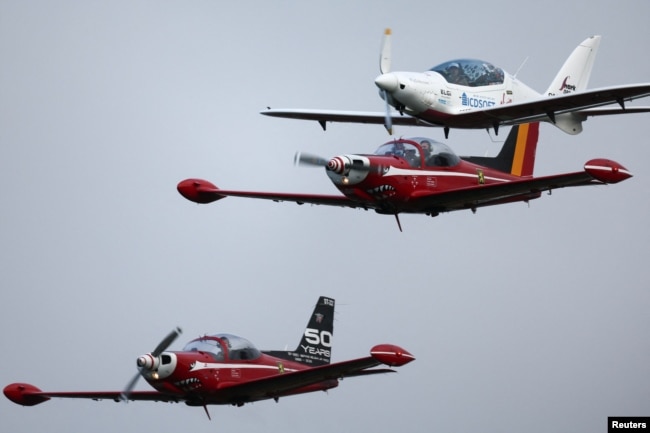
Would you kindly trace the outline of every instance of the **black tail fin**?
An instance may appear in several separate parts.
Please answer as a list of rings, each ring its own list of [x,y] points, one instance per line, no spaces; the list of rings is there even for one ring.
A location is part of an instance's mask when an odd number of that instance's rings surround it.
[[[294,361],[313,366],[325,365],[330,363],[333,332],[334,313],[335,303],[334,299],[321,296],[309,320],[299,345],[294,351],[263,351],[263,353],[279,358]]]
[[[462,157],[463,160],[480,165],[492,168],[500,171],[518,176],[533,176],[536,149],[539,133],[539,122],[517,125],[512,127],[500,152],[496,157],[480,157],[474,156]]]

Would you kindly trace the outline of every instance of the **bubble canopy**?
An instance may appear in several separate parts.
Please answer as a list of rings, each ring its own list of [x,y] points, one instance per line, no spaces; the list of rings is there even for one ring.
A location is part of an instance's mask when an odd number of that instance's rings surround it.
[[[426,167],[451,167],[457,165],[461,160],[450,147],[445,144],[426,137],[414,137],[410,138],[402,138],[398,140],[390,141],[380,146],[374,153],[375,155],[388,156],[394,156],[405,159],[413,168]]]
[[[488,62],[476,59],[458,59],[443,63],[432,68],[429,70],[439,74],[450,84],[462,85],[471,87],[490,86],[503,84],[505,75],[504,71]]]
[[[244,338],[230,334],[223,333],[219,334],[211,335],[201,337],[190,342],[183,348],[183,351],[198,351],[212,355],[216,361],[233,360],[252,360],[260,357],[261,353],[252,343]]]

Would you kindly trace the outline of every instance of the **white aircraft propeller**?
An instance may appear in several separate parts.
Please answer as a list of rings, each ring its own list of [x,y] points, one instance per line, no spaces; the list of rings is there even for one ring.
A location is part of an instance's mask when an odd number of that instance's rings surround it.
[[[380,72],[382,75],[390,72],[391,64],[391,29],[387,28],[384,33],[384,36],[382,42],[380,58]],[[387,91],[383,89],[379,89],[386,104],[386,112],[384,125],[388,133],[392,135],[392,118],[390,112],[389,96]]]
[[[382,43],[380,61],[380,70],[381,74],[389,73],[391,66],[391,29],[387,28],[384,33],[384,37]]]

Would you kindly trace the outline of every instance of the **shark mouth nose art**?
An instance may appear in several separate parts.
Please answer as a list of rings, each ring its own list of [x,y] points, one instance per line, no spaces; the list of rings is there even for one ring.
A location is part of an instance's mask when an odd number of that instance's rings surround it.
[[[382,185],[371,189],[367,191],[370,195],[378,199],[388,198],[395,195],[396,191],[394,187],[390,185]]]

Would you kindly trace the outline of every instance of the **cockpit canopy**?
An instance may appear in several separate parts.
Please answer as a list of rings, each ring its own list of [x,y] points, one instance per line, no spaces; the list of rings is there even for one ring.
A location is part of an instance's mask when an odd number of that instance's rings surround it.
[[[251,360],[256,359],[261,356],[261,352],[249,341],[243,338],[230,334],[218,334],[201,337],[190,342],[182,349],[185,351],[200,351],[212,355],[216,361],[224,361],[225,359],[234,360]]]
[[[460,158],[445,144],[426,137],[413,137],[411,138],[403,138],[387,142],[381,146],[375,151],[374,155],[385,155],[396,156],[405,159],[413,168],[428,167],[451,167],[456,165],[460,162]]]
[[[473,59],[459,59],[446,62],[432,68],[430,70],[438,73],[444,77],[448,83],[472,87],[487,86],[503,84],[505,75],[503,70],[485,61]]]

